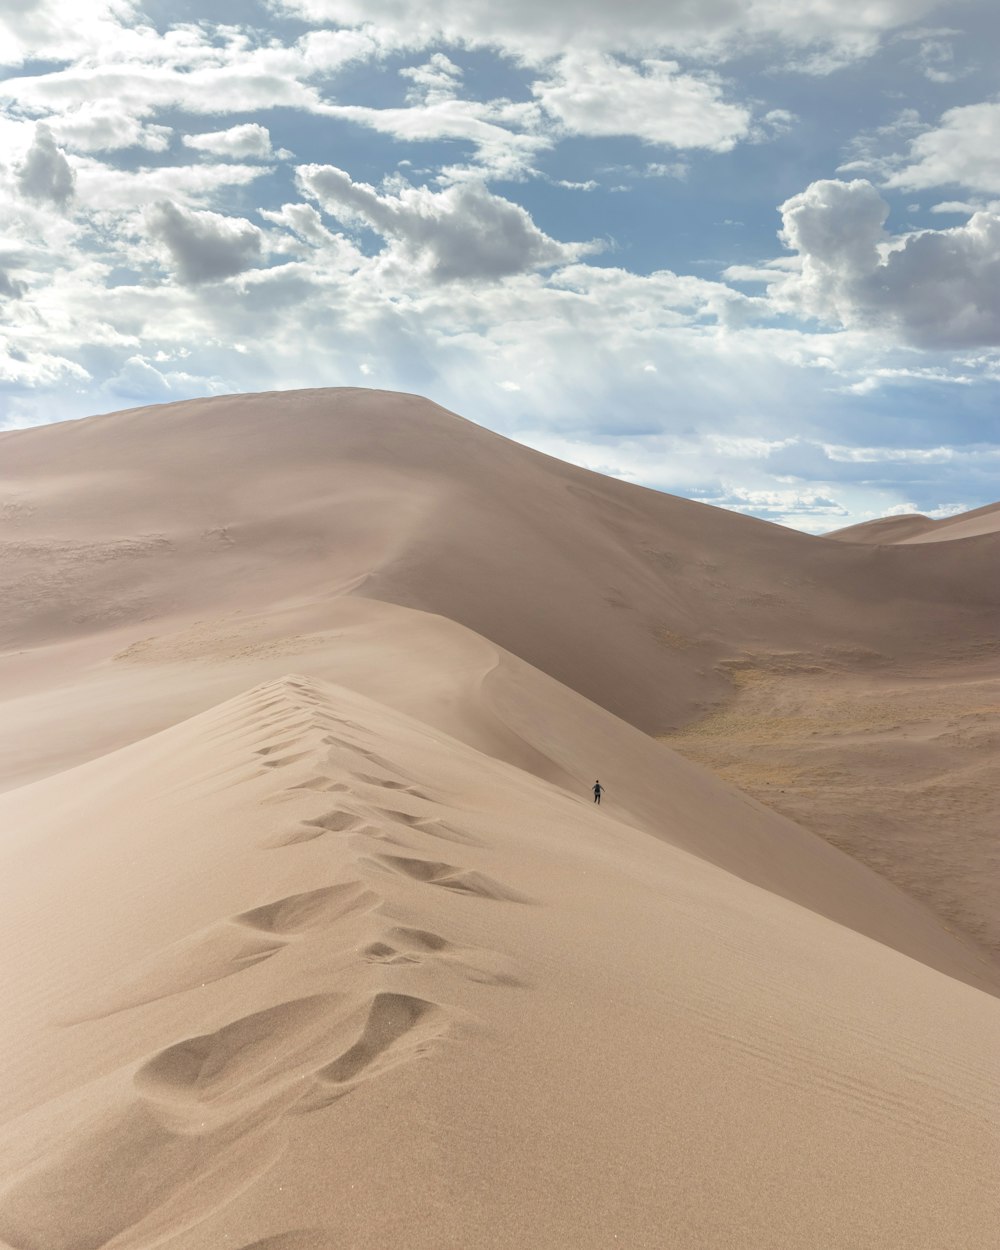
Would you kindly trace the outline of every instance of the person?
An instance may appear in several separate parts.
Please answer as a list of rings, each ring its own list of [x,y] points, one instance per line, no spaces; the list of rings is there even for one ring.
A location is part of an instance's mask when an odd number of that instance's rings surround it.
[[[599,780],[597,780],[593,786],[594,800],[596,804],[600,805],[603,788]]]

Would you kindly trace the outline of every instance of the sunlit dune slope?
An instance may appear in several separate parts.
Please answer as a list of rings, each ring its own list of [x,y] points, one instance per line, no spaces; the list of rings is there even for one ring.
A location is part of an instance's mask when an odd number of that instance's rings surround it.
[[[1000,529],[1000,504],[991,504],[983,507],[939,520],[934,520],[920,514],[911,514],[882,518],[834,531],[825,537],[847,542],[885,544],[906,544],[940,542],[996,534]]]
[[[0,1243],[12,1250],[165,1247],[175,1250],[331,1250],[335,1247],[636,1246],[734,1247],[991,1246],[995,1243],[996,1049],[1000,1039],[1000,999],[680,850],[690,816],[682,808],[658,813],[648,832],[641,813],[595,805],[371,698],[308,678],[283,676],[112,755],[0,797],[0,928],[5,951],[18,950],[0,1022],[6,1073],[0,1096]],[[843,903],[923,947],[924,957],[959,976],[975,970],[968,952],[921,910],[833,851],[760,808],[753,840],[766,867],[768,836],[788,842],[790,881],[846,872]],[[578,744],[594,735],[614,771],[626,769],[637,731],[577,702]],[[503,677],[520,703],[552,682],[515,664]],[[719,839],[737,845],[748,837],[721,805]],[[486,680],[482,703],[503,702]]]

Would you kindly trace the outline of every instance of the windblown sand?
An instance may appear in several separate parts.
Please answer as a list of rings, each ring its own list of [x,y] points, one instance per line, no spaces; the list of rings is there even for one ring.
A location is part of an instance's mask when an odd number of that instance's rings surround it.
[[[0,436],[0,503],[5,518],[0,913],[6,977],[0,1028],[0,1245],[10,1250],[329,1250],[344,1247],[992,1248],[1000,1241],[997,1189],[1000,1007],[988,892],[995,889],[996,581],[997,515],[981,511],[949,541],[819,540],[600,478],[519,448],[414,398],[374,392],[310,392],[194,402]],[[600,808],[589,800],[595,776],[607,787]],[[682,759],[657,734],[710,766]]]

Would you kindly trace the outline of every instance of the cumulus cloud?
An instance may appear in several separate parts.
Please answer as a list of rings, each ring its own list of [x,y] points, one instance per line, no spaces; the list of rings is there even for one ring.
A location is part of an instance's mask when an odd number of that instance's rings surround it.
[[[747,108],[724,101],[721,85],[715,76],[683,74],[675,61],[646,59],[638,67],[607,56],[572,53],[562,57],[552,77],[534,84],[533,91],[546,111],[570,133],[592,136],[633,135],[647,142],[674,148],[704,148],[716,151],[728,151],[749,132],[750,113]]]
[[[252,158],[269,159],[273,154],[270,133],[265,126],[255,123],[247,123],[234,126],[224,130],[184,136],[182,141],[186,147],[218,155],[239,158]]]
[[[902,341],[922,348],[950,348],[1000,344],[1000,214],[977,212],[965,225],[942,231],[921,231],[894,238],[883,229],[890,208],[872,185],[865,180],[816,182],[781,206],[784,242],[798,253],[801,263],[799,271],[777,281],[771,289],[777,302],[830,322],[885,332]]]
[[[585,250],[581,244],[561,244],[540,231],[524,208],[490,192],[480,183],[462,183],[439,192],[403,184],[381,196],[370,184],[354,182],[346,172],[333,166],[301,166],[296,176],[303,191],[340,220],[367,225],[391,243],[394,256],[419,269],[436,282],[497,280],[509,275],[564,264]]]
[[[919,135],[910,143],[908,163],[887,177],[884,186],[913,190],[948,185],[959,185],[990,194],[1000,194],[1000,103],[980,103],[951,109],[944,113],[938,126]]]
[[[17,177],[18,185],[23,195],[32,200],[49,202],[64,209],[73,197],[75,185],[74,173],[63,151],[57,147],[52,131],[42,122],[36,125],[34,141],[18,171]]]
[[[162,201],[146,210],[145,221],[149,236],[162,243],[170,254],[179,279],[183,284],[196,285],[231,277],[253,267],[261,261],[263,234],[257,227],[244,219],[228,217],[214,212],[184,209],[169,201]]]

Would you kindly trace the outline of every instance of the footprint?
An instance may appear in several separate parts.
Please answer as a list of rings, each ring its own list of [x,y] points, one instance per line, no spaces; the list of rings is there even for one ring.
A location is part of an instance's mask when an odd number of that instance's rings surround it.
[[[370,962],[380,963],[388,965],[410,964],[422,962],[418,956],[400,951],[385,942],[374,942],[362,950],[363,957]]]
[[[347,784],[335,782],[331,779],[323,776],[317,776],[290,787],[291,790],[302,789],[307,789],[320,792],[347,792],[350,788]]]
[[[340,833],[355,829],[362,819],[355,814],[339,810],[335,810],[314,819],[302,822],[301,827],[262,844],[265,849],[275,849],[314,840],[324,836],[328,833]]]
[[[395,856],[382,855],[375,857],[374,862],[392,872],[410,877],[415,880],[457,892],[493,900],[526,903],[530,900],[512,889],[477,871],[460,869],[448,863]]]
[[[267,759],[262,761],[263,767],[273,769],[287,766],[295,762],[309,757],[311,753],[309,750],[273,759]]]
[[[320,1082],[332,1085],[341,1085],[374,1075],[413,1055],[431,1037],[441,1033],[444,1014],[436,1004],[409,995],[391,992],[380,992],[374,996],[367,1008],[355,1018],[362,1031],[357,1040],[336,1059],[315,1073]]]
[[[449,948],[451,944],[444,937],[431,931],[404,926],[398,926],[389,930],[387,936],[400,943],[414,950],[437,953]]]
[[[434,801],[431,796],[413,786],[401,781],[394,781],[368,774],[356,773],[357,779],[367,784],[391,791],[400,792],[425,801]]]
[[[277,751],[282,750],[287,747],[297,745],[301,743],[301,734],[296,734],[279,742],[273,743],[264,747],[256,748],[254,753],[263,756],[273,755]]]
[[[392,809],[378,808],[379,814],[394,822],[406,825],[410,827],[419,827],[426,817]]]
[[[329,925],[352,913],[369,910],[380,901],[378,896],[358,882],[348,882],[288,896],[237,915],[233,921],[250,928],[268,933],[295,935],[314,928]]]
[[[368,961],[388,964],[421,963],[423,955],[439,953],[449,948],[451,944],[441,936],[430,931],[400,926],[389,930],[385,936],[395,942],[395,946],[388,941],[373,942],[361,952]]]
[[[132,1080],[140,1093],[158,1102],[200,1104],[235,1099],[252,1090],[259,1099],[266,1085],[291,1076],[301,1068],[338,1023],[336,1009],[344,1002],[340,995],[322,994],[293,1000],[247,1015],[213,1032],[187,1039],[163,1050],[140,1067]]]
[[[383,816],[389,820],[449,842],[465,845],[480,845],[477,839],[437,818],[413,814],[391,809],[375,809]]]
[[[407,790],[406,783],[388,780],[368,774],[358,773],[356,775],[359,780],[367,784],[380,787],[391,790]]]
[[[506,970],[504,958],[494,951],[456,952],[452,944],[438,934],[430,931],[401,926],[386,931],[385,940],[372,943],[361,952],[368,961],[393,966],[423,963],[427,956],[442,956],[441,965],[476,983],[509,988],[522,988],[526,983]]]

